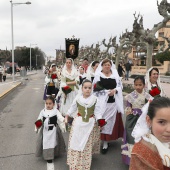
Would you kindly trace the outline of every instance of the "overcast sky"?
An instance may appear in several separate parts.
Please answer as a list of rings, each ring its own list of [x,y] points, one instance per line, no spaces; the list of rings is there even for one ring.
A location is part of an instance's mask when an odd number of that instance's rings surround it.
[[[65,50],[65,38],[70,38],[74,34],[76,38],[80,38],[80,46],[85,45],[90,45],[93,43],[101,42],[106,37],[106,43],[111,36],[119,36],[127,27],[129,31],[131,31],[134,18],[133,15],[134,11],[139,12],[144,16],[144,28],[152,28],[154,24],[159,22],[163,19],[158,13],[156,0],[30,0],[31,5],[22,5],[14,6],[13,10],[14,28],[14,46],[25,46],[29,47],[30,43],[35,44],[48,56],[55,56],[55,49],[60,49],[60,47]],[[9,0],[0,0],[0,49],[11,49],[11,8]],[[13,2],[20,2],[24,3],[28,0],[13,0]]]

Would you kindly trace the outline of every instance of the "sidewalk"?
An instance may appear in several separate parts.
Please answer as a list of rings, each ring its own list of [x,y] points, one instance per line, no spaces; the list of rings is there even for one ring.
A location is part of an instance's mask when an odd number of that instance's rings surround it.
[[[9,74],[7,74],[7,78],[5,82],[0,82],[0,99],[10,92],[11,91],[13,90],[23,82],[21,80],[22,78],[20,75],[21,74],[17,74],[15,75],[15,79],[14,83],[12,80],[12,76]],[[28,76],[35,74],[37,74],[37,72],[35,71],[31,71],[33,72],[27,72],[27,76],[25,77],[24,77],[25,79],[29,77]]]
[[[170,98],[170,84],[169,83],[165,83],[161,82],[162,88],[164,91],[166,95],[166,96]],[[124,83],[122,84],[126,84],[133,85],[134,83],[134,79],[130,78],[128,79],[130,80],[124,80],[124,78],[122,82]]]

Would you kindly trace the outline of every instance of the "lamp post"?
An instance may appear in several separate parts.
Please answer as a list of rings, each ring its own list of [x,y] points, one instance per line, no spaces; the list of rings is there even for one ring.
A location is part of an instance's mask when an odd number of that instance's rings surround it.
[[[10,1],[11,5],[11,34],[12,48],[12,71],[13,83],[15,80],[15,75],[14,71],[15,73],[14,66],[14,41],[13,26],[13,7],[14,5],[27,4],[27,5],[31,4],[31,2],[19,3],[13,3],[12,0]]]
[[[40,55],[36,55],[36,72],[37,70],[37,56],[41,56]]]
[[[30,44],[30,73],[31,71],[31,45],[38,45],[36,44]]]

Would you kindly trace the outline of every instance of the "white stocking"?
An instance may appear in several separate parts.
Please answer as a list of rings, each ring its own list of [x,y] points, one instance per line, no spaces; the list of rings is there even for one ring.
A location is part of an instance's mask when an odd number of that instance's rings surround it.
[[[108,147],[108,143],[109,142],[105,141],[103,143],[103,149],[107,149]]]

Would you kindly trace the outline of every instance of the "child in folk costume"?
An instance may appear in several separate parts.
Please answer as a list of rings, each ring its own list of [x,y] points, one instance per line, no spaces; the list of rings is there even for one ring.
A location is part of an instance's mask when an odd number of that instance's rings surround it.
[[[59,75],[57,70],[56,69],[56,65],[54,64],[52,64],[47,74],[45,79],[46,85],[44,96],[44,99],[46,99],[46,96],[51,96],[55,97],[57,94],[59,86],[59,82],[58,81]]]
[[[53,97],[49,96],[46,100],[45,103],[45,107],[40,113],[36,122],[35,123],[36,127],[35,127],[37,132],[39,132],[39,135],[37,141],[36,152],[36,156],[38,157],[43,156],[43,157],[47,162],[47,166],[48,170],[53,170],[54,168],[52,161],[54,158],[54,157],[59,155],[65,152],[65,145],[64,141],[61,130],[65,133],[65,127],[64,118],[59,111],[55,108],[54,109],[54,104],[55,102]]]
[[[91,165],[92,155],[100,152],[100,130],[99,126],[103,127],[106,123],[104,119],[101,119],[102,117],[101,113],[100,104],[96,97],[95,96],[91,94],[92,90],[92,85],[91,81],[87,80],[84,80],[82,84],[82,95],[78,95],[72,104],[69,110],[68,109],[67,115],[65,118],[65,122],[67,122],[68,116],[73,117],[74,117],[74,119],[71,130],[69,139],[68,152],[67,159],[67,163],[69,166],[70,170],[90,170]],[[96,121],[98,121],[98,125],[97,125]],[[75,114],[73,113],[78,112]]]
[[[64,117],[70,107],[78,92],[79,84],[79,76],[77,71],[74,65],[74,63],[72,59],[71,58],[67,58],[66,61],[66,63],[63,68],[61,74],[61,78],[60,91],[57,96],[57,101],[58,99],[58,97],[61,96],[61,104],[60,109],[59,109]]]
[[[132,151],[131,155],[130,170],[139,170],[137,169],[144,170],[170,170],[170,99],[168,98],[163,97],[159,97],[153,99],[149,105],[149,101],[142,109],[143,112],[141,116],[138,120],[136,125],[132,133],[132,135],[135,139],[135,144]]]
[[[142,113],[142,112],[141,108],[143,107],[145,103],[152,99],[152,96],[147,93],[144,89],[145,85],[145,81],[143,77],[137,76],[134,81],[134,88],[135,90],[126,96],[125,95],[126,105],[125,112],[127,116],[126,117],[125,127],[123,144],[122,147],[122,155],[123,161],[124,163],[129,165],[130,163],[131,152],[134,144],[134,139],[131,135],[132,132],[134,127],[135,126],[138,119]]]

